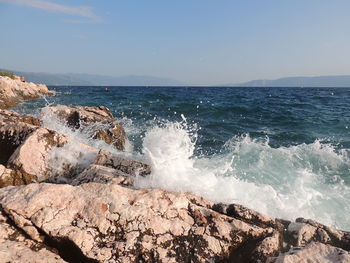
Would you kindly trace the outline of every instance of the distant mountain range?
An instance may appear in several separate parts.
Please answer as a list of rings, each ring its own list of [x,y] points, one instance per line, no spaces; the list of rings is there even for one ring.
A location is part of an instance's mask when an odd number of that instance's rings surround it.
[[[2,71],[10,72],[16,75],[20,76],[24,76],[27,81],[49,85],[90,86],[181,86],[185,83],[173,79],[148,76],[119,76],[121,77],[108,76],[89,74],[78,74],[70,73],[64,74],[42,73],[26,72],[16,71],[4,69],[0,69]]]
[[[230,86],[253,87],[350,87],[350,75],[340,75],[338,76],[328,76],[306,77],[291,77],[281,78],[273,80],[268,80],[264,79],[251,81],[237,84],[227,84],[223,86]]]
[[[169,78],[164,78],[148,76],[139,76],[135,75],[125,76],[108,76],[89,74],[83,74],[69,73],[65,74],[43,73],[25,72],[2,69],[0,71],[5,71],[24,76],[27,81],[38,83],[43,83],[47,85],[88,86],[184,86],[188,84]],[[242,83],[219,85],[222,86],[230,86],[235,87],[239,86],[244,87],[350,87],[350,75],[341,75],[337,76],[328,76],[306,77],[289,77],[272,80],[264,79],[256,80]]]

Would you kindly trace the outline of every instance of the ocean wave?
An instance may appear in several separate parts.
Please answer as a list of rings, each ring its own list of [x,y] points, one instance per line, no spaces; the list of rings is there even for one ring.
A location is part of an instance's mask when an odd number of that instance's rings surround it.
[[[298,217],[313,218],[326,224],[346,229],[350,229],[347,217],[350,211],[350,163],[348,126],[350,120],[346,106],[348,102],[346,93],[336,104],[326,105],[314,100],[314,91],[296,90],[292,91],[272,89],[268,91],[276,94],[270,98],[265,91],[257,89],[252,92],[245,89],[206,89],[157,90],[156,94],[148,89],[127,90],[116,88],[107,94],[100,92],[86,96],[86,89],[75,88],[71,95],[63,93],[47,99],[51,102],[63,104],[81,104],[81,97],[85,96],[84,105],[107,105],[121,121],[128,137],[127,152],[121,152],[101,141],[93,140],[81,130],[72,131],[53,117],[44,113],[41,116],[45,127],[55,130],[72,138],[73,143],[79,142],[129,158],[146,161],[152,165],[152,174],[145,178],[137,178],[136,187],[158,187],[175,191],[189,191],[216,202],[240,203],[270,216],[291,219]],[[54,153],[61,158],[68,158],[76,162],[81,150],[75,145],[69,145]],[[35,113],[48,102],[41,100],[25,103],[18,108],[22,113]],[[317,106],[317,110],[313,111],[298,104],[286,104],[287,100],[296,101],[308,99],[308,104]],[[158,96],[164,92],[177,93],[177,98],[169,101],[169,96]],[[147,104],[142,95],[150,92],[152,99],[145,99],[152,102]],[[248,111],[241,115],[241,104],[247,104]],[[256,103],[263,106],[252,111]],[[85,158],[84,165],[88,165],[90,158]],[[270,102],[275,95],[277,102]],[[182,112],[188,119],[180,117]],[[76,154],[68,154],[69,150]]]
[[[235,136],[225,144],[220,154],[215,154],[211,156],[195,156],[197,133],[184,122],[169,122],[165,125],[153,127],[146,132],[143,142],[143,152],[144,156],[152,166],[152,174],[146,178],[137,178],[136,187],[158,187],[174,191],[190,191],[213,201],[229,203],[233,202],[242,204],[273,217],[279,217],[291,219],[298,217],[303,217],[316,219],[324,223],[343,228],[350,228],[345,215],[350,212],[350,206],[348,202],[350,195],[350,185],[349,178],[343,177],[350,172],[349,152],[345,150],[338,151],[330,144],[325,144],[318,140],[313,143],[287,147],[271,148],[267,135],[264,140],[251,139],[249,135]]]

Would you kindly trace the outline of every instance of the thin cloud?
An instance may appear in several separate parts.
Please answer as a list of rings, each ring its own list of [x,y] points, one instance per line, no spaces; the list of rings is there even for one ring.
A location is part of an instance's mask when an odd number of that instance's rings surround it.
[[[74,16],[82,17],[87,18],[96,22],[101,20],[100,19],[93,11],[91,7],[85,6],[71,6],[63,5],[52,2],[45,0],[0,0],[0,2],[3,2],[16,5],[29,7],[39,9],[46,11],[66,14]]]

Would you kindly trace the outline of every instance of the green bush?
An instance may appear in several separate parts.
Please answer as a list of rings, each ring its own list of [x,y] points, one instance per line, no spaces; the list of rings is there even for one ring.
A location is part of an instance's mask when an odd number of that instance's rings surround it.
[[[8,77],[12,79],[15,79],[15,77],[12,73],[6,72],[0,72],[0,76],[3,76]]]

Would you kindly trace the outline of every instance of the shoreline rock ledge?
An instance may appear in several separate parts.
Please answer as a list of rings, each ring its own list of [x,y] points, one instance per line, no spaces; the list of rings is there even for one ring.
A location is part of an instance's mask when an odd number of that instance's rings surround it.
[[[42,84],[37,84],[30,82],[22,82],[18,76],[14,76],[15,78],[13,79],[9,77],[4,76],[0,76],[0,109],[6,109],[12,107],[16,105],[20,102],[24,100],[28,100],[37,99],[41,95],[53,95],[55,92],[48,89],[46,85]]]
[[[40,120],[6,110],[0,110],[0,262],[70,262],[74,263],[121,262],[191,262],[286,263],[306,262],[325,263],[350,262],[350,233],[326,226],[312,220],[299,218],[293,222],[286,220],[270,218],[239,204],[225,204],[212,202],[190,193],[172,192],[160,189],[137,189],[134,185],[134,180],[140,176],[149,176],[152,168],[145,163],[127,159],[113,153],[76,142],[71,138],[41,126]],[[74,108],[80,114],[72,113],[71,108],[51,109],[61,115],[65,122],[72,121],[74,127],[82,121],[87,125],[90,121],[94,126],[96,119],[89,120],[86,114],[94,112],[89,108]],[[72,155],[77,162],[68,162],[62,158],[67,154]],[[65,150],[80,149],[75,156]],[[103,107],[98,109],[108,114]]]

